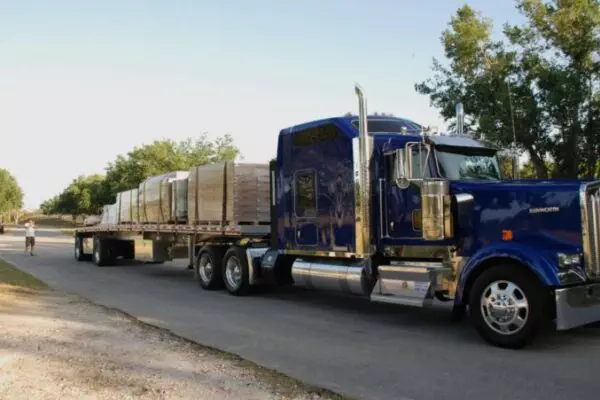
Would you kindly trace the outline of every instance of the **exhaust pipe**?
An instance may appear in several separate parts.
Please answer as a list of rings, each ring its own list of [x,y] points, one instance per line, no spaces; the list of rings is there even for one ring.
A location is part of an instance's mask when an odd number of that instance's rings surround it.
[[[463,135],[464,127],[464,110],[463,105],[462,103],[458,103],[457,105],[456,103],[456,113],[457,123],[456,121],[457,127],[457,133],[459,136]]]
[[[355,173],[358,172],[358,181],[355,186],[356,216],[356,253],[363,257],[368,259],[372,255],[371,242],[370,218],[371,214],[371,183],[370,168],[373,148],[372,139],[368,134],[367,110],[366,101],[363,89],[357,84],[355,84],[355,92],[358,97],[359,103],[359,158],[354,160],[355,166],[358,161],[358,168],[355,168]]]

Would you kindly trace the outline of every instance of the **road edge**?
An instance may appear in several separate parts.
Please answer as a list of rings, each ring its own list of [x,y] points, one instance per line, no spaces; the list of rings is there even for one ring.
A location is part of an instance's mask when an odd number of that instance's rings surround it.
[[[97,303],[85,297],[75,293],[57,289],[38,277],[23,270],[15,263],[5,258],[0,253],[0,259],[25,274],[27,274],[44,283],[47,287],[45,290],[70,296],[81,302],[101,308],[106,312],[116,314],[143,328],[153,330],[158,333],[164,334],[174,341],[178,341],[191,346],[196,350],[205,352],[233,363],[240,367],[245,368],[254,372],[256,377],[267,385],[276,393],[288,396],[302,392],[311,395],[315,395],[333,400],[355,400],[355,398],[335,392],[329,389],[310,384],[271,368],[266,367],[243,357],[238,354],[200,343],[179,335],[168,329],[143,321],[136,317],[120,309]]]

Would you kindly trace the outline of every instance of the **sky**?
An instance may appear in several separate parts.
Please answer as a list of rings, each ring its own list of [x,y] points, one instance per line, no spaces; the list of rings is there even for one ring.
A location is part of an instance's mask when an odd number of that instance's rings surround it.
[[[180,140],[206,133],[211,140],[229,132],[245,161],[266,162],[275,155],[277,134],[282,128],[320,118],[358,111],[353,83],[358,82],[366,92],[369,112],[389,112],[422,124],[443,128],[444,122],[426,97],[415,92],[413,84],[431,77],[432,57],[444,60],[440,36],[454,13],[466,1],[444,0],[310,0],[292,2],[279,0],[147,1],[56,1],[0,0],[0,168],[9,169],[23,189],[25,208],[37,208],[41,202],[60,192],[78,175],[103,173],[108,162],[140,145],[167,138]],[[512,0],[472,0],[467,3],[494,21],[495,35],[500,35],[502,23],[521,20]]]

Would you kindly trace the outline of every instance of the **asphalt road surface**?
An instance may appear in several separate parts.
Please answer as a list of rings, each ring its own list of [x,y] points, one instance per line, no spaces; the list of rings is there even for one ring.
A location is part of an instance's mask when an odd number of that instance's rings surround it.
[[[533,347],[517,351],[498,349],[483,343],[467,323],[451,323],[447,312],[442,310],[422,310],[405,307],[372,304],[362,299],[298,290],[281,290],[240,298],[221,293],[200,290],[184,263],[157,265],[125,264],[99,268],[90,262],[78,263],[72,257],[72,239],[57,232],[38,230],[35,256],[24,255],[23,231],[0,234],[0,255],[57,289],[78,294],[100,304],[119,309],[148,323],[168,329],[180,336],[236,354],[309,383],[356,398],[367,399],[458,399],[525,399],[597,399],[600,392],[600,326],[596,325],[561,333],[550,333],[540,338]]]

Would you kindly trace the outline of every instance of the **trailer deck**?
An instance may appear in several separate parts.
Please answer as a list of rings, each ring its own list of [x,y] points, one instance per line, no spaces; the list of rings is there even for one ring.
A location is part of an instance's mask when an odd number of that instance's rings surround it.
[[[75,230],[75,234],[88,233],[111,232],[146,233],[168,233],[188,235],[207,235],[250,236],[263,237],[269,234],[270,230],[270,225],[257,224],[251,225],[199,225],[177,224],[138,224],[102,224],[78,228]]]

